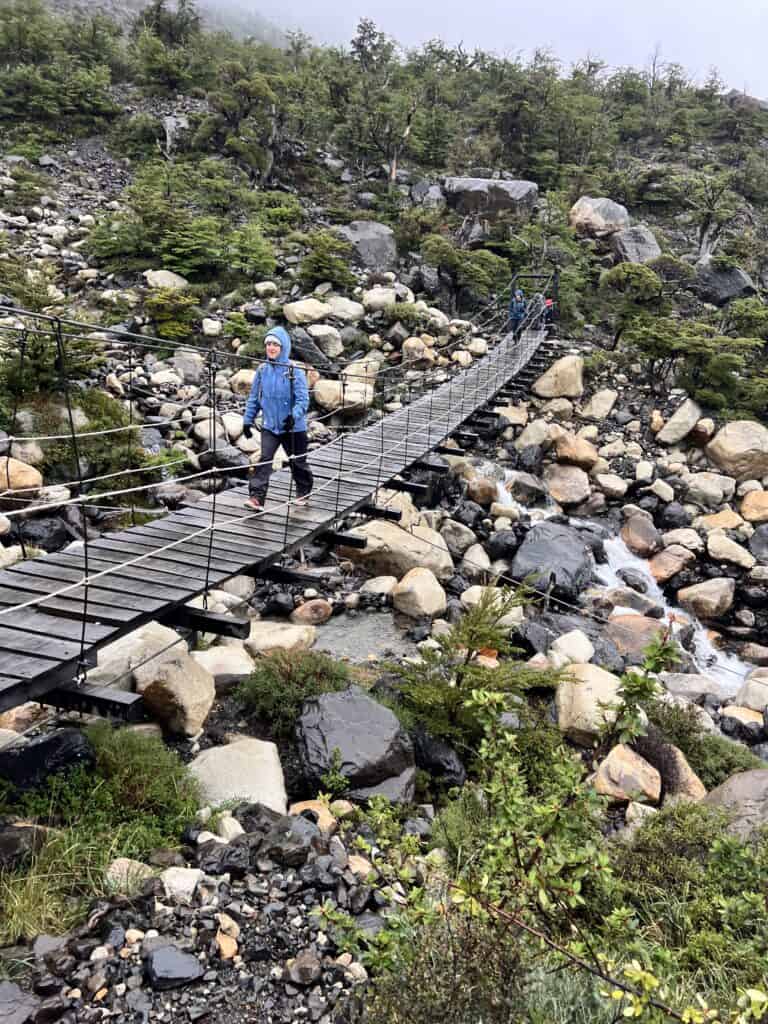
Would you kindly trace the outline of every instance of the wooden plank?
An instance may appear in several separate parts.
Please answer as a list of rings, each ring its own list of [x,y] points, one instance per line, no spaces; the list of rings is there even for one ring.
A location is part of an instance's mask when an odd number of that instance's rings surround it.
[[[131,566],[123,565],[131,556],[123,551],[120,545],[115,544],[114,550],[99,549],[98,556],[92,551],[90,557],[91,564],[100,571],[104,568],[114,568],[115,572],[109,574],[115,578],[119,578],[131,573],[138,573],[141,579],[161,578],[163,582],[172,581],[173,585],[188,591],[190,582],[204,581],[206,575],[204,569],[199,572],[185,562],[170,562],[153,556],[151,567],[148,568],[148,560]]]
[[[80,621],[84,617],[89,622],[119,625],[132,621],[141,614],[132,609],[122,609],[112,606],[90,601],[67,600],[67,594],[57,598],[38,595],[42,599],[33,606],[58,617],[63,617]],[[0,607],[14,608],[35,596],[32,592],[0,587]]]
[[[128,576],[120,577],[108,576],[100,578],[97,585],[102,590],[122,594],[128,592],[132,594],[170,601],[176,600],[187,588],[173,587],[153,581],[149,583],[145,582],[141,575],[137,574],[134,578]],[[80,568],[71,567],[63,558],[59,560],[54,554],[38,563],[30,560],[20,563],[10,571],[15,574],[32,576],[38,579],[48,579],[57,581],[62,585],[79,582],[85,574],[83,561]],[[89,559],[89,568],[92,573],[98,571],[95,565]]]
[[[177,520],[158,522],[152,529],[152,536],[161,539],[164,544],[179,539],[186,538],[185,543],[201,553],[206,560],[210,548],[212,554],[212,558],[237,565],[241,561],[257,556],[261,550],[254,541],[258,539],[253,537],[248,541],[233,534],[224,535],[223,531],[215,530],[193,536],[201,527],[199,523],[194,523],[190,521]],[[203,516],[204,526],[211,526],[211,516]]]
[[[0,609],[0,626],[22,632],[32,633],[40,636],[61,639],[73,639],[79,642],[81,637],[81,625],[60,617],[47,614],[32,607],[21,612],[10,612]],[[113,635],[113,628],[96,623],[86,623],[85,637],[88,644],[100,642]]]
[[[0,650],[0,673],[10,676],[19,680],[29,680],[37,678],[57,667],[58,663],[49,661],[42,658],[29,655],[20,655],[15,653]]]
[[[29,654],[40,658],[59,662],[78,658],[80,654],[80,644],[74,641],[67,641],[49,638],[44,641],[38,636],[8,629],[0,626],[0,649],[21,654]]]
[[[62,595],[60,599],[72,601],[80,604],[86,600],[89,606],[121,607],[130,610],[150,614],[166,605],[167,601],[161,598],[150,598],[131,591],[115,591],[102,589],[98,583],[87,586],[83,586]],[[32,575],[14,573],[15,580],[12,588],[39,594],[52,594],[66,586],[72,585],[64,579],[47,579]]]
[[[148,545],[135,542],[131,537],[120,535],[113,535],[107,540],[99,541],[92,545],[90,549],[99,552],[118,552],[125,556],[123,561],[141,558],[136,564],[144,567],[149,574],[156,559],[160,559],[162,563],[169,563],[183,569],[188,569],[199,575],[201,570],[205,574],[205,559],[192,559],[188,553],[180,552],[181,544],[158,555],[155,550],[162,545]],[[221,567],[216,564],[216,571],[222,573],[222,578],[231,573],[229,566]]]

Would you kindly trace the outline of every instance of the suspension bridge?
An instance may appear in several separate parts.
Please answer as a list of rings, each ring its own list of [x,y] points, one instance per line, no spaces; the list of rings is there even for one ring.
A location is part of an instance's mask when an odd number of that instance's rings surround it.
[[[419,494],[425,486],[407,479],[408,472],[416,468],[444,472],[445,462],[427,460],[430,453],[459,455],[477,440],[477,432],[499,404],[524,397],[530,384],[552,361],[557,345],[536,322],[526,322],[518,336],[507,334],[486,356],[369,426],[340,436],[308,453],[316,485],[309,506],[297,506],[288,467],[272,474],[268,506],[257,513],[245,507],[246,484],[216,491],[216,470],[198,475],[214,477],[213,494],[148,523],[90,539],[84,515],[84,542],[78,549],[25,559],[0,573],[0,713],[28,700],[135,721],[143,716],[142,696],[110,686],[89,686],[85,673],[95,664],[98,650],[150,621],[227,636],[248,636],[249,620],[213,614],[188,603],[236,575],[289,580],[292,575],[278,563],[312,541],[360,546],[362,541],[343,532],[343,522],[353,514],[399,521],[399,512],[376,504],[376,496],[385,488]],[[77,450],[71,406],[67,398],[76,456]],[[68,500],[75,505],[84,501],[82,485],[80,496]],[[212,430],[211,446],[215,457],[216,438]]]

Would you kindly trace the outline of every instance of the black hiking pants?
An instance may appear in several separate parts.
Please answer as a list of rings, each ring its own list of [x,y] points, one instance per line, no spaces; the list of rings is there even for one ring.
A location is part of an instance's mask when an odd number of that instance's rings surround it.
[[[290,460],[289,464],[296,490],[295,497],[303,497],[311,492],[313,485],[313,476],[306,459],[308,440],[306,431],[275,434],[263,428],[261,434],[261,453],[258,465],[249,480],[249,494],[263,503],[266,499],[272,468],[272,461],[277,450],[281,445],[288,456],[297,456]]]

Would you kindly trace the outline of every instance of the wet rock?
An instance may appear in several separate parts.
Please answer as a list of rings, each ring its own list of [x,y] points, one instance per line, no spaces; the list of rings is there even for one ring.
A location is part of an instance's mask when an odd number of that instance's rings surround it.
[[[533,575],[537,587],[547,589],[551,584],[563,597],[573,600],[589,584],[594,568],[594,560],[590,549],[584,542],[578,531],[566,526],[551,522],[545,522],[535,526],[528,532],[513,561],[511,572],[514,579],[521,580]]]
[[[732,606],[735,592],[735,580],[727,578],[715,578],[691,586],[678,591],[677,598],[680,604],[701,618],[717,618],[727,613]]]
[[[42,787],[51,776],[69,771],[76,767],[91,768],[95,763],[95,753],[90,742],[84,734],[76,729],[62,729],[8,749],[0,750],[0,777],[17,793],[30,791]]]
[[[336,749],[341,762],[340,770],[350,782],[350,799],[357,800],[380,794],[396,802],[412,799],[415,776],[415,763],[412,743],[392,712],[367,696],[359,687],[354,686],[343,692],[323,695],[305,702],[296,729],[298,750],[305,776],[316,785],[334,764]]]
[[[3,980],[0,984],[0,1023],[5,1024],[32,1024],[36,1019],[37,1012],[41,1004],[41,1000],[37,996],[24,992],[18,985]]]
[[[154,990],[165,991],[187,985],[200,979],[204,973],[204,967],[196,957],[189,953],[183,952],[177,948],[169,945],[152,951],[147,958],[146,963],[147,978]]]
[[[416,763],[418,767],[429,772],[436,780],[447,787],[462,786],[466,783],[467,774],[463,764],[455,750],[449,745],[438,738],[432,736],[422,728],[417,728],[413,734],[414,747]]]
[[[552,498],[560,504],[567,507],[579,504],[589,498],[591,491],[589,479],[585,471],[574,465],[549,465],[544,472],[544,482]]]
[[[22,822],[0,824],[0,870],[9,871],[15,871],[25,866],[39,850],[45,840],[45,830],[30,823]]]
[[[700,298],[707,302],[722,306],[734,299],[754,295],[756,291],[754,283],[747,273],[735,266],[720,266],[711,255],[703,258],[697,263],[694,287]]]

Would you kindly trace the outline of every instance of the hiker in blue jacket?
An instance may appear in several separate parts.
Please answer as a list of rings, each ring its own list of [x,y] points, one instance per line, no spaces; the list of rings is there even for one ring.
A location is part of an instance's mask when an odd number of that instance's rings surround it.
[[[527,305],[522,290],[518,289],[514,293],[510,302],[509,313],[510,326],[516,338],[519,338],[521,331],[521,326],[526,314]]]
[[[259,510],[264,507],[275,453],[281,445],[290,458],[290,468],[296,488],[296,505],[306,505],[313,486],[313,477],[306,458],[308,442],[306,416],[309,404],[309,393],[305,372],[290,362],[291,344],[289,333],[282,326],[270,329],[265,339],[267,361],[259,367],[253,381],[244,416],[244,434],[248,439],[252,436],[254,419],[262,412],[261,447],[259,463],[249,481],[249,498],[245,501],[248,507]]]

